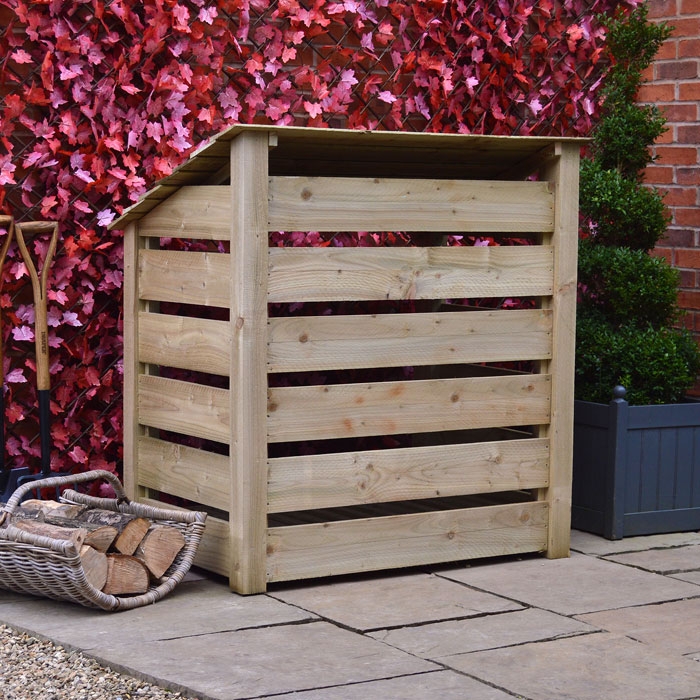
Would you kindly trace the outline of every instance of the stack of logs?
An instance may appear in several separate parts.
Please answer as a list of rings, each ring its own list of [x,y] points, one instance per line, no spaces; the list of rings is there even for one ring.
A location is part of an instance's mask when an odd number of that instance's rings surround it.
[[[27,500],[13,512],[12,526],[24,531],[54,539],[72,541],[79,552],[87,579],[97,589],[109,595],[135,595],[147,592],[151,580],[160,580],[185,544],[184,536],[176,527],[154,523],[147,518],[80,505],[41,500]]]

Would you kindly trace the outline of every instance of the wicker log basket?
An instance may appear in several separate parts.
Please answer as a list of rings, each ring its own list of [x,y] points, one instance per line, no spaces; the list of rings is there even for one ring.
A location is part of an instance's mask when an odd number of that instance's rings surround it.
[[[36,480],[19,486],[0,513],[0,588],[37,596],[74,602],[85,606],[111,611],[128,610],[156,602],[172,591],[190,569],[203,534],[206,517],[205,513],[183,510],[167,510],[129,501],[118,478],[110,472],[95,470],[80,474]],[[72,542],[32,534],[14,527],[12,514],[26,494],[37,489],[61,487],[96,480],[104,480],[113,485],[117,498],[97,498],[68,489],[60,496],[63,501],[149,518],[155,523],[177,527],[185,539],[185,545],[163,577],[151,585],[146,593],[125,597],[103,593],[88,582],[79,554]]]

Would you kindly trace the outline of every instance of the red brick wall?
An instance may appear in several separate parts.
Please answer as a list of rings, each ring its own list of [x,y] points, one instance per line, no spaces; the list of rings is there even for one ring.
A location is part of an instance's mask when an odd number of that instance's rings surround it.
[[[660,242],[656,252],[671,262],[681,272],[680,306],[688,311],[685,322],[700,338],[700,0],[651,0],[649,17],[656,21],[664,20],[675,27],[671,38],[664,44],[647,76],[649,82],[642,88],[641,101],[659,104],[667,119],[668,130],[653,148],[658,160],[648,168],[646,181],[667,192],[665,200],[672,218],[666,238]],[[700,393],[699,384],[694,393]]]

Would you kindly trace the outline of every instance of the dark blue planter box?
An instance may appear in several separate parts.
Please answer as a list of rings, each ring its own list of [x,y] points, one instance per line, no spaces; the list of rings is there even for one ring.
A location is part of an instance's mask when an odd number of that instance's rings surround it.
[[[696,401],[671,405],[631,406],[622,398],[616,398],[608,405],[575,400],[572,512],[572,527],[614,539],[630,536],[693,530],[700,530],[700,402]]]

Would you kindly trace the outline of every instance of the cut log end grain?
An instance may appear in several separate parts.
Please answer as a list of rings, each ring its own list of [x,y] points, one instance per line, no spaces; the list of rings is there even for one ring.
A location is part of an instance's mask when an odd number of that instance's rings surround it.
[[[116,527],[118,534],[113,546],[120,554],[132,555],[147,532],[152,523],[149,519],[136,516],[102,509],[91,509],[84,512],[79,518],[82,521],[94,524]]]
[[[51,524],[69,528],[82,528],[87,532],[84,544],[88,545],[101,552],[106,552],[111,546],[118,534],[117,528],[107,525],[99,525],[76,519],[69,519],[46,514],[45,521]]]
[[[106,554],[108,565],[106,582],[102,590],[105,594],[114,595],[136,595],[146,593],[149,586],[149,572],[145,565],[135,557],[121,554]]]
[[[146,565],[152,576],[157,579],[163,576],[185,544],[184,536],[177,528],[163,525],[154,525],[148,531],[135,551],[135,556]]]
[[[107,555],[98,551],[92,547],[84,544],[79,551],[84,572],[89,583],[96,589],[101,590],[106,586],[108,574],[108,562]]]

